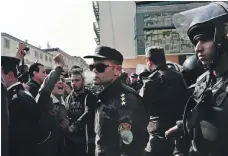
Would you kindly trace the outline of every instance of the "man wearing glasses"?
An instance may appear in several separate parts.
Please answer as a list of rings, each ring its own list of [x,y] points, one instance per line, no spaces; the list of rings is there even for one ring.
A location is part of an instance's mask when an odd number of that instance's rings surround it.
[[[96,48],[94,55],[86,56],[83,58],[93,58],[94,63],[89,67],[95,74],[94,85],[102,85],[105,89],[100,93],[98,95],[99,101],[98,101],[96,110],[95,115],[95,128],[96,138],[95,143],[96,147],[95,154],[97,156],[137,156],[141,155],[146,145],[147,139],[147,131],[148,117],[141,98],[134,90],[121,83],[121,79],[119,77],[121,74],[122,69],[123,57],[121,53],[115,49],[108,47],[100,46]]]

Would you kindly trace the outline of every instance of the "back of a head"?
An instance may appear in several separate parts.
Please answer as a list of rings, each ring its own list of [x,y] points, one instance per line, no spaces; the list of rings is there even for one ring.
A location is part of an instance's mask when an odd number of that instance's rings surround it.
[[[165,49],[159,46],[150,46],[152,47],[148,47],[146,50],[146,57],[154,63],[154,64],[159,65],[166,64],[166,60],[164,50]]]
[[[196,55],[193,55],[188,58],[187,58],[183,64],[183,74],[187,84],[189,85],[195,83],[197,79],[200,75],[204,73],[204,68],[198,63],[198,59]]]

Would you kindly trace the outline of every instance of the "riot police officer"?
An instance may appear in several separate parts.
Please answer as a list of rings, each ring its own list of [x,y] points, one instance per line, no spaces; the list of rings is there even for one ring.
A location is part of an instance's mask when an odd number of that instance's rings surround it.
[[[174,23],[182,38],[188,37],[194,45],[196,54],[201,63],[207,68],[207,71],[197,79],[194,92],[188,102],[184,113],[183,120],[178,122],[176,126],[170,129],[166,133],[167,138],[177,132],[184,132],[183,135],[186,141],[186,147],[188,147],[187,154],[195,156],[228,156],[228,146],[227,142],[228,138],[228,128],[226,119],[228,118],[228,68],[228,18],[228,4],[223,2],[213,2],[208,5],[190,10],[174,15]]]

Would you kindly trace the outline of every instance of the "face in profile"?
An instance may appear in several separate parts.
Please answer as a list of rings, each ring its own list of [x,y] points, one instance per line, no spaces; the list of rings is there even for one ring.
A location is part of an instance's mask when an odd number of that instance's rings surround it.
[[[119,65],[112,64],[112,62],[108,60],[100,60],[94,59],[94,61],[92,65],[90,65],[90,70],[94,71],[95,75],[94,82],[95,85],[105,85],[110,83],[115,80],[116,76],[120,75],[122,69],[121,68]]]
[[[196,45],[195,47],[195,51],[199,59],[203,65],[207,65],[211,63],[211,61],[212,61],[215,50],[215,46],[213,41],[211,40],[207,41],[209,40],[203,41],[205,40],[198,40]]]

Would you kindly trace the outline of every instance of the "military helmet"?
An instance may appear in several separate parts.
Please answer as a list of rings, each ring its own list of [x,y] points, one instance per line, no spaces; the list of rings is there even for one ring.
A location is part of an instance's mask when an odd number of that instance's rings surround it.
[[[193,56],[188,57],[183,64],[183,70],[182,72],[184,77],[187,84],[190,85],[196,82],[197,78],[202,74],[204,73],[204,69],[203,66],[201,66],[196,55],[191,55]]]
[[[228,4],[225,2],[212,2],[205,6],[200,7],[189,10],[175,14],[174,13],[173,19],[174,27],[175,25],[177,31],[180,35],[180,37],[184,39],[188,39],[189,38],[193,43],[193,38],[195,33],[201,33],[198,31],[205,31],[205,29],[199,29],[203,27],[207,28],[214,27],[214,38],[216,42],[219,42],[224,35],[227,35],[227,24],[224,24],[228,22]]]
[[[226,2],[213,2],[204,6],[196,8],[175,14],[174,13],[173,19],[174,27],[175,25],[177,31],[180,35],[181,38],[186,39],[190,39],[191,42],[195,45],[196,45],[197,41],[196,42],[198,36],[204,37],[204,39],[213,39],[216,48],[215,52],[217,52],[212,61],[212,64],[216,62],[218,62],[218,57],[222,52],[227,51],[228,51],[228,3]]]

